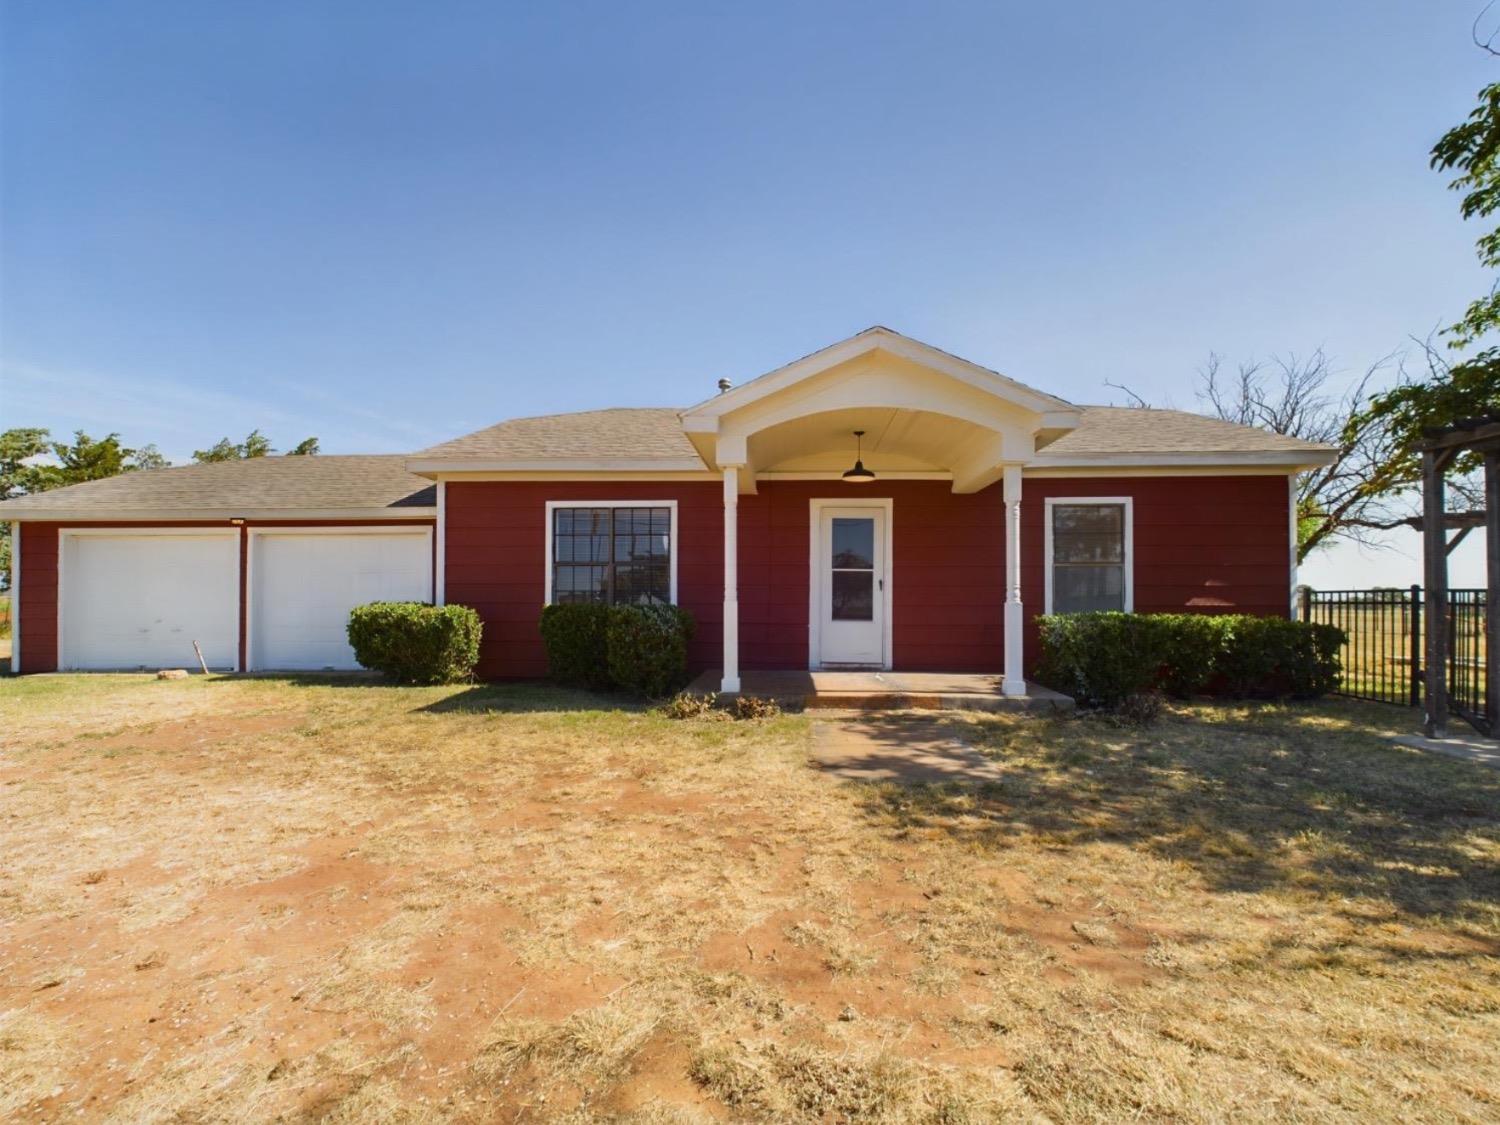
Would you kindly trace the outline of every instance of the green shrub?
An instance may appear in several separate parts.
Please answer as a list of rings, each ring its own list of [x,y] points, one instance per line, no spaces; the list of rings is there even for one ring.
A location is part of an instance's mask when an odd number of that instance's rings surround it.
[[[1341,676],[1340,649],[1346,637],[1342,630],[1330,625],[1299,622],[1278,618],[1241,616],[1225,619],[1227,634],[1215,667],[1222,680],[1224,693],[1239,698],[1315,698],[1337,689]]]
[[[682,687],[687,679],[687,645],[695,625],[690,614],[673,605],[609,606],[605,642],[609,677],[616,686],[652,698],[661,698]]]
[[[1120,613],[1090,613],[1039,617],[1043,654],[1039,677],[1043,683],[1073,697],[1078,704],[1087,707],[1115,707],[1131,696],[1151,691],[1158,685],[1167,655],[1164,629],[1149,616]]]
[[[599,604],[573,603],[545,606],[542,611],[540,627],[546,651],[550,678],[561,684],[595,690],[606,690],[612,686],[608,663],[606,634],[610,607]]]
[[[1341,674],[1339,651],[1345,635],[1336,627],[1271,617],[1236,615],[1086,613],[1038,618],[1043,654],[1038,677],[1047,685],[1073,696],[1081,706],[1117,709],[1133,698],[1160,690],[1179,697],[1204,692],[1236,698],[1315,698],[1337,688]]]
[[[471,679],[479,658],[482,623],[476,611],[463,605],[434,606],[418,602],[375,602],[352,609],[346,633],[358,663],[397,682],[421,684],[453,683]]]

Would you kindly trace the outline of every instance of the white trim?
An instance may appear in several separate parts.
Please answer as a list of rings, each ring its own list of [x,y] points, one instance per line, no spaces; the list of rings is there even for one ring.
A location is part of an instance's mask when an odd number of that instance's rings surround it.
[[[544,604],[552,604],[554,510],[560,508],[584,508],[597,507],[620,508],[643,507],[668,507],[670,511],[669,552],[669,588],[670,604],[678,604],[678,561],[679,557],[678,526],[678,501],[674,499],[610,499],[606,500],[570,499],[566,500],[549,500],[545,502],[544,571]]]
[[[722,662],[721,693],[738,693],[741,689],[739,661],[738,552],[738,512],[739,474],[742,467],[737,465],[727,465],[722,468],[723,508],[723,572]]]
[[[809,582],[809,670],[821,668],[821,518],[824,508],[878,508],[884,512],[883,555],[883,574],[879,576],[884,586],[882,644],[882,670],[892,669],[893,653],[894,585],[893,520],[894,497],[841,497],[837,498],[811,498],[809,502],[810,529]]]
[[[10,673],[17,676],[20,672],[21,634],[20,607],[21,591],[21,523],[13,521],[10,525],[11,549],[11,566],[9,596],[10,600],[11,646]]]
[[[1102,497],[1086,496],[1057,496],[1044,498],[1044,615],[1052,614],[1053,596],[1053,509],[1055,505],[1124,505],[1124,545],[1123,576],[1124,612],[1134,612],[1134,566],[1133,497],[1125,496]]]
[[[250,527],[245,529],[248,533],[244,579],[244,614],[243,645],[245,657],[245,668],[236,667],[237,671],[258,671],[254,646],[254,603],[256,552],[256,538],[266,536],[345,535],[351,534],[423,535],[426,541],[428,566],[432,567],[432,525],[419,528],[392,526],[317,527]]]
[[[437,515],[435,528],[436,540],[433,584],[434,604],[439,606],[446,605],[446,480],[437,482]]]
[[[1023,478],[1019,467],[1007,465],[1003,477],[1003,516],[1005,551],[1003,578],[1005,593],[1003,614],[1003,664],[1002,693],[1008,696],[1024,697],[1026,693],[1024,669],[1024,608],[1022,594],[1021,536],[1022,524]]]
[[[1298,540],[1297,474],[1288,474],[1288,531],[1289,575],[1288,614],[1290,618],[1295,620],[1297,613],[1296,591],[1299,579]]]
[[[1071,467],[1039,466],[1034,463],[1025,463],[1022,474],[1028,479],[1158,478],[1220,476],[1282,476],[1290,471],[1287,465],[1247,465],[1241,464],[1164,466],[1143,464],[1137,467],[1127,466],[1077,466]]]
[[[842,479],[842,471],[836,469],[823,471],[761,471],[754,474],[755,480],[771,482],[786,480],[802,480],[837,481]],[[951,481],[954,474],[945,470],[928,470],[926,471],[880,471],[877,478],[882,481],[897,480],[916,480]]]
[[[1090,468],[1105,466],[1115,467],[1208,466],[1264,465],[1280,467],[1284,470],[1311,468],[1331,464],[1338,456],[1337,451],[1313,448],[1306,450],[1161,452],[1146,451],[1123,453],[1076,454],[1051,457],[1040,455],[1026,463],[1026,470]]]
[[[692,417],[694,432],[715,432],[697,427],[850,360],[878,349],[933,369],[1035,413],[1061,413],[1076,419],[1079,407],[979,365],[882,326],[873,326],[688,408],[679,415],[685,422]]]
[[[238,578],[239,564],[238,542],[240,534],[239,527],[202,527],[146,528],[119,527],[105,528],[65,528],[58,529],[56,602],[57,638],[56,668],[59,672],[69,670],[65,648],[65,580],[66,540],[71,538],[94,537],[134,538],[162,536],[233,539],[236,543],[235,560],[236,577]],[[239,659],[239,637],[236,629],[234,671],[241,671]],[[240,608],[237,603],[235,609],[237,622]]]
[[[416,507],[371,509],[365,508],[333,509],[265,509],[221,508],[126,510],[111,508],[89,509],[28,509],[7,512],[0,508],[0,519],[66,523],[71,522],[151,523],[178,522],[212,523],[238,519],[257,521],[278,520],[376,520],[399,522],[433,519],[437,507]]]
[[[512,471],[455,469],[425,474],[438,481],[485,482],[619,482],[632,483],[655,482],[693,482],[718,483],[720,479],[718,472],[701,467],[694,471],[647,472],[631,470],[609,471],[602,470],[582,471],[559,470],[555,471],[525,470]]]
[[[598,458],[559,458],[528,460],[476,457],[446,457],[442,458],[414,458],[403,463],[406,470],[415,475],[456,473],[465,475],[483,472],[493,472],[510,474],[531,472],[602,473],[609,475],[620,473],[692,473],[702,476],[714,476],[699,457],[641,460]]]

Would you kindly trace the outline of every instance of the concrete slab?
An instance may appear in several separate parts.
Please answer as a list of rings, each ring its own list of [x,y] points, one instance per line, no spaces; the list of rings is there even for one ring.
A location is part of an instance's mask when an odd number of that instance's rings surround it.
[[[813,764],[838,776],[861,781],[887,781],[908,784],[955,782],[969,784],[1000,782],[1003,773],[998,766],[964,742],[954,724],[914,714],[882,714],[821,718],[815,720],[811,756]]]
[[[1393,740],[1400,745],[1469,761],[1500,770],[1500,741],[1485,738],[1476,734],[1471,736],[1451,736],[1441,739],[1428,738],[1420,735],[1399,736]]]
[[[862,709],[942,709],[995,711],[1050,711],[1071,710],[1075,704],[1071,698],[1036,684],[1028,683],[1025,697],[1007,697],[1001,693],[1001,676],[995,674],[923,672],[767,670],[742,673],[740,694],[772,698],[784,704],[811,708]],[[708,670],[696,677],[686,690],[696,694],[717,693],[721,678],[718,670]]]

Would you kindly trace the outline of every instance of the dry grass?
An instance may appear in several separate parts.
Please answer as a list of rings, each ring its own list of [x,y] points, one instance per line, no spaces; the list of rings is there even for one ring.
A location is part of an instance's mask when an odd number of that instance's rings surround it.
[[[1402,713],[1354,706],[1190,708],[1145,731],[1081,721],[953,717],[954,732],[999,762],[1004,780],[982,790],[843,785],[806,767],[807,717],[730,723],[600,709],[598,700],[537,689],[391,689],[353,682],[53,677],[0,683],[0,1117],[25,1120],[527,1120],[681,1122],[722,1119],[926,1121],[1182,1119],[1489,1120],[1500,1110],[1500,774],[1389,747],[1378,728]],[[900,716],[873,720],[882,737],[901,738]]]

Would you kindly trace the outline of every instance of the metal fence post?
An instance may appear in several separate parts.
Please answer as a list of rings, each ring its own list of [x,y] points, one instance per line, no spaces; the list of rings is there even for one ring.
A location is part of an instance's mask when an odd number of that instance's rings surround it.
[[[1303,585],[1301,593],[1302,622],[1307,622],[1311,620],[1311,605],[1312,591],[1310,587]]]
[[[1423,653],[1422,624],[1422,586],[1414,584],[1410,588],[1410,619],[1411,623],[1410,636],[1410,707],[1420,707],[1422,703],[1423,669],[1422,661]]]

